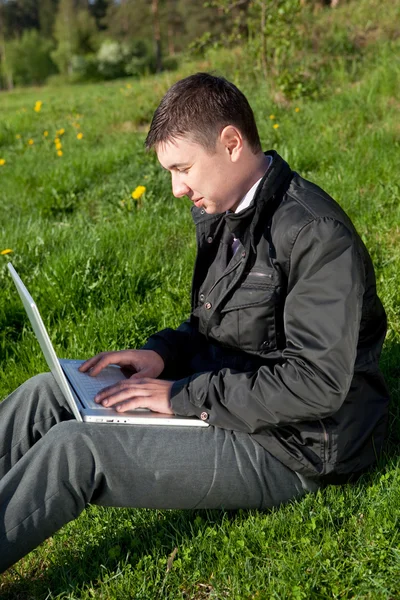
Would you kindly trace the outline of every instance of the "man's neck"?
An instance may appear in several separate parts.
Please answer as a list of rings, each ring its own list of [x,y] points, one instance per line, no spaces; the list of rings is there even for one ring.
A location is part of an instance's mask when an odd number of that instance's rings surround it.
[[[257,172],[255,175],[255,182],[259,179],[264,176],[264,175],[268,169],[272,161],[272,157],[263,153],[260,153],[258,164]]]
[[[272,161],[272,157],[268,156],[261,152],[257,157],[257,164],[255,164],[251,170],[251,175],[246,182],[246,186],[244,186],[244,192],[239,200],[236,205],[231,208],[231,212],[237,212],[240,206],[243,202],[248,194],[256,183],[263,177],[270,166]]]

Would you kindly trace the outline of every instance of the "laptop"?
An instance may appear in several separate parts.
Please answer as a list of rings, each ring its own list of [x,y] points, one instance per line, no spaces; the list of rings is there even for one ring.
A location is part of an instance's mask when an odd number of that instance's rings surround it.
[[[107,408],[94,402],[94,398],[98,391],[128,377],[118,365],[107,366],[96,378],[77,370],[84,361],[78,360],[58,359],[37,307],[34,301],[11,263],[8,263],[8,268],[12,277],[47,363],[56,381],[64,395],[75,417],[78,421],[121,424],[171,426],[194,426],[207,427],[209,424],[196,417],[188,417],[158,413],[145,408],[119,413],[114,408]]]

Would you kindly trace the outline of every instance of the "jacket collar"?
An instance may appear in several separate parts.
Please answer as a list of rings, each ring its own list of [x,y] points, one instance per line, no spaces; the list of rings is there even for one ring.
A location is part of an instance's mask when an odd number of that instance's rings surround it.
[[[265,153],[271,156],[273,160],[272,164],[262,179],[255,194],[252,204],[246,209],[239,213],[230,213],[226,215],[227,226],[234,235],[239,238],[243,238],[246,232],[248,233],[252,246],[254,246],[254,231],[260,220],[260,218],[262,212],[267,220],[274,213],[288,187],[293,174],[289,166],[279,154],[272,150]]]

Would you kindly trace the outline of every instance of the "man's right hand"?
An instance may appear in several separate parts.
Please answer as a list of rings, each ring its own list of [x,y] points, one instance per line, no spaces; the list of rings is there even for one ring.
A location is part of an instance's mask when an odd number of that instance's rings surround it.
[[[103,352],[84,362],[78,369],[82,372],[88,372],[92,376],[96,376],[107,366],[112,364],[127,368],[135,372],[131,378],[156,378],[161,374],[164,369],[164,362],[160,355],[151,350],[123,350],[121,351]]]

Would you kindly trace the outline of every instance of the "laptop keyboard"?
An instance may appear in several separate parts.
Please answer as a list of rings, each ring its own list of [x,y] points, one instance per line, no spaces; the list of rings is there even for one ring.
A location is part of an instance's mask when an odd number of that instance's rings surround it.
[[[126,378],[119,368],[110,366],[105,368],[98,376],[92,377],[86,373],[81,373],[77,368],[84,362],[81,360],[62,360],[62,367],[70,382],[75,389],[81,400],[85,400],[88,406],[99,407],[94,401],[95,395],[104,388],[112,385],[117,382]]]

